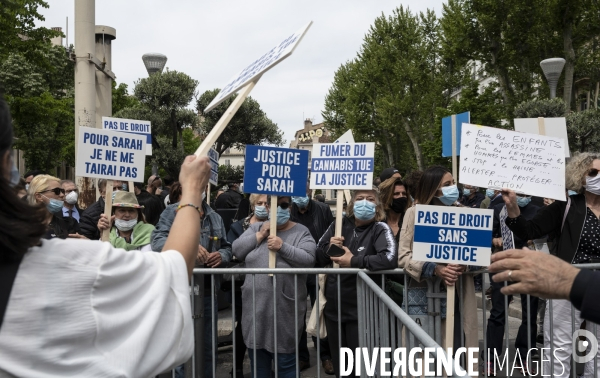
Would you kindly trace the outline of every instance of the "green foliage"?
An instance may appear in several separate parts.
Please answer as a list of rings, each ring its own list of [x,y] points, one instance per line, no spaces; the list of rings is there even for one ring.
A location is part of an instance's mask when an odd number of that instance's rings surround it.
[[[124,109],[137,109],[141,107],[141,105],[138,99],[128,93],[128,85],[124,83],[120,83],[117,87],[116,81],[112,80],[112,110],[113,114],[117,114]],[[133,119],[139,119],[138,117]]]
[[[573,112],[568,115],[567,120],[567,134],[568,132],[569,145],[571,152],[579,151],[580,152],[600,152],[600,111],[595,109],[591,109],[580,112]]]
[[[566,112],[566,108],[565,104],[561,98],[555,98],[553,99],[539,99],[523,102],[516,106],[514,112],[515,118],[533,118],[544,117],[548,118],[555,117],[564,117]]]
[[[221,187],[230,183],[238,183],[243,181],[244,173],[244,166],[219,165],[219,178],[218,182],[220,187]]]
[[[246,145],[258,145],[269,144],[279,146],[284,145],[283,133],[272,120],[269,119],[256,100],[251,97],[247,97],[227,126],[226,131],[221,134],[216,143],[215,148],[220,155],[227,149],[231,147],[242,148]],[[213,90],[205,91],[197,100],[196,108],[201,116],[200,130],[205,136],[209,133],[231,104],[237,95],[232,96],[220,104],[214,109],[207,113],[202,112],[219,92],[219,88]]]

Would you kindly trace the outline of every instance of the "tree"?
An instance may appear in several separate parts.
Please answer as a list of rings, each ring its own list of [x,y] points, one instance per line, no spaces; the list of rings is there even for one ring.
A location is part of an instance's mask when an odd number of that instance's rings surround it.
[[[219,165],[219,175],[218,186],[221,187],[230,183],[238,183],[243,181],[244,171],[244,166]]]
[[[569,141],[569,146],[571,151],[588,152],[596,152],[600,151],[600,111],[596,109],[591,109],[580,112],[572,112],[567,117],[567,130]]]
[[[171,139],[171,146],[174,151],[179,146],[180,151],[184,150],[182,135],[183,129],[187,127],[193,127],[197,125],[197,115],[191,110],[186,108],[193,99],[198,82],[186,74],[178,71],[171,71],[167,68],[165,72],[152,74],[147,78],[143,78],[135,82],[134,95],[148,112],[152,114],[155,119],[160,121],[153,125],[153,135],[169,135]],[[124,108],[123,112],[128,111],[132,108]]]
[[[112,80],[112,110],[113,114],[115,114],[126,108],[133,109],[137,109],[141,107],[141,105],[138,99],[128,93],[128,85],[124,83],[120,83],[117,87],[116,81]]]
[[[439,107],[445,107],[449,101],[448,94],[443,91],[455,80],[440,57],[439,21],[431,10],[414,16],[407,8],[399,7],[388,17],[382,15],[375,20],[365,38],[357,57],[341,66],[336,72],[333,83],[325,99],[325,109],[322,114],[328,127],[336,138],[348,129],[352,129],[356,139],[362,141],[373,141],[382,147],[378,150],[376,166],[395,166],[400,169],[409,170],[415,166],[422,170],[428,163],[423,154],[422,142],[435,138],[435,110]]]
[[[280,146],[284,144],[283,133],[272,120],[269,119],[256,100],[248,96],[232,118],[226,129],[217,140],[215,147],[216,151],[221,154],[230,147],[242,148],[246,145],[258,145],[269,144]],[[221,89],[212,89],[204,92],[197,100],[196,108],[201,116],[201,120],[199,130],[204,136],[209,133],[231,104],[237,95],[232,96],[207,113],[203,111],[219,92]]]
[[[566,106],[562,99],[558,98],[549,100],[545,99],[532,100],[524,102],[516,106],[514,113],[516,118],[533,118],[544,117],[548,118],[555,117],[564,117],[566,112]]]

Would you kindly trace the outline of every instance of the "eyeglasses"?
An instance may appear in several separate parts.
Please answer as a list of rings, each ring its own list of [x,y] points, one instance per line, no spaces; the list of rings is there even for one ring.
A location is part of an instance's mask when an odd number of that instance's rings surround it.
[[[599,171],[598,169],[592,168],[588,171],[588,176],[591,177],[596,177],[598,175]]]
[[[59,195],[60,193],[65,194],[65,190],[57,187],[57,188],[45,190],[37,193],[42,193],[52,191],[55,195]]]
[[[288,202],[284,202],[279,204],[278,203],[278,207],[279,207],[284,210],[288,208],[290,205],[290,203]]]

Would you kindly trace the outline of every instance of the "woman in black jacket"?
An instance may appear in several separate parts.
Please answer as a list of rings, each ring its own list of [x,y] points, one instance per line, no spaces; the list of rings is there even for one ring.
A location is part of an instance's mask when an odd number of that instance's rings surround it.
[[[566,187],[580,193],[568,197],[567,202],[557,201],[539,210],[536,216],[530,220],[526,220],[521,216],[514,190],[503,190],[502,194],[508,213],[506,224],[519,239],[532,240],[548,235],[555,236],[556,256],[572,264],[600,262],[600,179],[600,154],[592,153],[582,153],[572,157],[566,168]],[[551,332],[553,341],[552,350],[555,351],[552,366],[550,366],[550,356],[545,356],[544,371],[549,372],[553,370],[555,375],[568,376],[570,371],[572,348],[572,322],[577,330],[583,321],[578,310],[574,310],[576,315],[571,319],[571,304],[565,300],[552,300],[551,304],[547,306],[544,321],[544,348],[551,348]],[[594,372],[593,360],[585,364],[585,377]],[[553,330],[550,329],[549,312],[551,306],[553,311]],[[587,329],[592,331],[592,324],[588,322]],[[598,331],[596,338],[600,336]]]
[[[347,216],[343,218],[342,231],[342,237],[335,237],[335,221],[331,224],[327,231],[321,238],[317,247],[317,261],[320,266],[327,266],[333,262],[338,263],[341,268],[359,268],[375,271],[380,270],[395,269],[397,265],[397,246],[390,228],[382,221],[385,217],[377,189],[370,190],[359,190],[354,192],[351,202],[347,205]],[[324,311],[329,344],[336,376],[339,376],[339,351],[341,347],[347,347],[353,350],[358,347],[358,323],[357,306],[356,275],[340,275],[340,299],[337,295],[337,276],[333,274],[328,274],[325,288],[325,293],[327,301]],[[343,248],[345,254],[340,257],[329,257],[327,253],[331,243]],[[342,345],[338,345],[338,299],[342,308],[341,319]],[[374,282],[381,282],[378,277]]]

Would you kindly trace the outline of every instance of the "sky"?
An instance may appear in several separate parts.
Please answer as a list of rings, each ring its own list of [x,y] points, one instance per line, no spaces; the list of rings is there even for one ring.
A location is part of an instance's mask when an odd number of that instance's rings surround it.
[[[147,52],[160,52],[168,57],[167,68],[185,73],[199,81],[197,93],[223,86],[237,73],[309,22],[314,22],[292,55],[264,74],[249,96],[257,100],[267,115],[283,132],[287,147],[297,131],[303,128],[303,120],[309,118],[315,123],[321,123],[325,97],[332,84],[335,72],[342,64],[356,57],[365,35],[375,19],[383,14],[388,15],[401,5],[417,13],[433,8],[440,16],[443,0],[437,0],[308,0],[300,1],[278,0],[142,0],[97,0],[96,5],[96,25],[106,25],[115,28],[117,36],[112,45],[112,71],[117,75],[117,83],[127,83],[132,94],[135,80],[148,76],[141,58]],[[49,8],[39,10],[45,18],[39,25],[65,28],[68,16],[68,44],[74,44],[74,0],[47,0]]]

